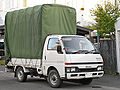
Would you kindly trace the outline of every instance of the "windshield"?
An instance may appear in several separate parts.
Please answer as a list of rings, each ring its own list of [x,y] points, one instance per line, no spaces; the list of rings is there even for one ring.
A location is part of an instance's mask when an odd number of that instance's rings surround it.
[[[91,51],[95,51],[95,49],[93,45],[87,38],[83,37],[67,36],[63,36],[65,37],[62,37],[62,39],[66,53],[69,54],[71,54],[80,53],[78,54],[83,53],[90,53]]]

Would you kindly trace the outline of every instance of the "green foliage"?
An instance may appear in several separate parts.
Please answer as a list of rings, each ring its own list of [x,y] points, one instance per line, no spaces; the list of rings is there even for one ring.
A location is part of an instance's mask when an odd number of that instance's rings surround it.
[[[96,27],[90,26],[84,26],[84,27],[89,29],[96,30]]]
[[[0,60],[0,65],[5,65],[5,62],[1,61]]]
[[[0,59],[0,65],[5,65],[5,56],[2,56]]]
[[[105,37],[106,34],[110,34],[110,32],[114,32],[115,30],[114,23],[115,25],[116,20],[120,15],[119,8],[114,5],[110,2],[108,2],[110,1],[106,2],[103,6],[99,4],[98,3],[96,9],[91,9],[90,11],[92,16],[95,16],[94,20],[97,22],[93,25],[93,27],[97,27],[95,28],[97,29],[99,34],[101,37]]]

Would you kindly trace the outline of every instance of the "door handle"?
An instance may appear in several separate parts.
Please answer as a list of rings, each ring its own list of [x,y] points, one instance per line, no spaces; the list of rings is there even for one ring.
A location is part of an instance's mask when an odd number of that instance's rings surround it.
[[[45,59],[46,61],[46,57],[45,55]]]

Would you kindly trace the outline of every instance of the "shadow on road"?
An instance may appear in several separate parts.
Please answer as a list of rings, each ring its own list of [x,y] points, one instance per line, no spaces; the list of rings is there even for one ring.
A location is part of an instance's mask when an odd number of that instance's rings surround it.
[[[93,85],[92,83],[89,85],[83,85],[79,83],[75,83],[66,81],[63,81],[63,83],[59,89],[68,89],[81,88],[85,88],[83,89],[90,88],[95,88],[93,89],[98,88],[103,88],[98,85]],[[29,79],[25,82],[23,82],[28,84],[29,83],[39,84],[37,83],[42,84],[47,87],[50,87],[46,80],[45,79],[33,78],[27,78]]]

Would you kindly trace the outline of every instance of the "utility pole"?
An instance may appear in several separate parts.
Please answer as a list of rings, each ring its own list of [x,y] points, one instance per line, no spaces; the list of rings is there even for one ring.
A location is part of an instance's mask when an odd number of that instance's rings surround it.
[[[56,4],[56,0],[54,0],[54,4]]]
[[[83,26],[84,19],[83,16],[84,18],[84,0],[81,0],[82,5],[81,6],[80,10],[81,16],[81,20]],[[91,33],[90,31],[89,33]],[[91,35],[90,36],[91,38]]]
[[[27,0],[23,0],[23,7],[27,7]]]

